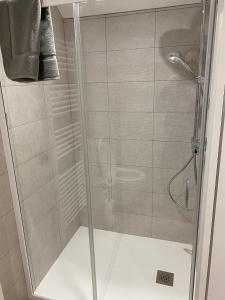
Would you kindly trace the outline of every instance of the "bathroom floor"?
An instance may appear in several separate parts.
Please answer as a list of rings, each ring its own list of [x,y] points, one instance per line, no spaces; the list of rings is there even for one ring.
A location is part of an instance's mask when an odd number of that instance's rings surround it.
[[[94,229],[95,244],[96,264],[98,295],[99,300],[150,300],[188,300],[189,285],[190,279],[191,255],[190,256],[191,245],[130,235]],[[90,271],[90,262],[88,236],[88,229],[81,226],[49,271],[36,290],[35,295],[54,300],[92,300],[92,289]],[[174,273],[174,287],[158,284],[156,282],[157,270]]]

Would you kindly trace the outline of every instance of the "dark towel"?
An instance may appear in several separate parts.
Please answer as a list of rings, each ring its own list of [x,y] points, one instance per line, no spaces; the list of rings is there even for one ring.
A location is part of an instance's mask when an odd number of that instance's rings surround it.
[[[50,13],[48,8],[41,8],[41,0],[0,0],[0,44],[2,52],[3,62],[5,72],[8,78],[15,81],[35,81],[40,80],[55,79],[59,78],[59,74],[58,70],[51,17]]]
[[[40,36],[40,51],[39,80],[44,80],[59,79],[59,72],[58,65],[56,57],[56,52],[55,48],[54,35],[50,10],[48,7],[44,7],[46,8],[42,8],[41,15]]]

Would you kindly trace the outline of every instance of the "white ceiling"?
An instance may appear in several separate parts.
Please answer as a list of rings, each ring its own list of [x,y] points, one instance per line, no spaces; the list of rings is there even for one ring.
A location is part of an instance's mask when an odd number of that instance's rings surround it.
[[[202,2],[199,0],[87,0],[81,4],[81,16],[87,16],[105,14],[122,12],[139,10],[155,8],[166,7],[171,6],[189,4],[198,3]],[[66,4],[61,6],[60,4],[59,9],[64,19],[65,18],[73,18],[73,11],[71,8],[72,4]],[[64,0],[61,1],[62,4]]]

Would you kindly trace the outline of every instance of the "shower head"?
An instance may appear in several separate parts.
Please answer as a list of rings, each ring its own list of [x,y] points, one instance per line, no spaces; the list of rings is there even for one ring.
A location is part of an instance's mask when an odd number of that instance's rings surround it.
[[[179,64],[183,67],[195,77],[196,77],[195,73],[191,68],[184,60],[182,57],[180,52],[172,52],[167,55],[167,57],[168,61],[173,64]]]

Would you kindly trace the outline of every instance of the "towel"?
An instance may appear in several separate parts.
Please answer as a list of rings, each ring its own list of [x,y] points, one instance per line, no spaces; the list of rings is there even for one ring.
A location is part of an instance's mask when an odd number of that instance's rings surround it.
[[[46,80],[59,79],[59,72],[58,65],[56,57],[56,52],[55,48],[54,35],[51,15],[49,7],[44,7],[46,8],[42,8],[41,14],[40,35],[40,49],[39,72],[39,80]]]
[[[41,8],[41,0],[0,0],[0,44],[2,52],[3,62],[5,72],[8,78],[15,81],[32,81],[54,79],[58,79],[59,75],[55,47],[53,30],[51,16],[49,8]]]

